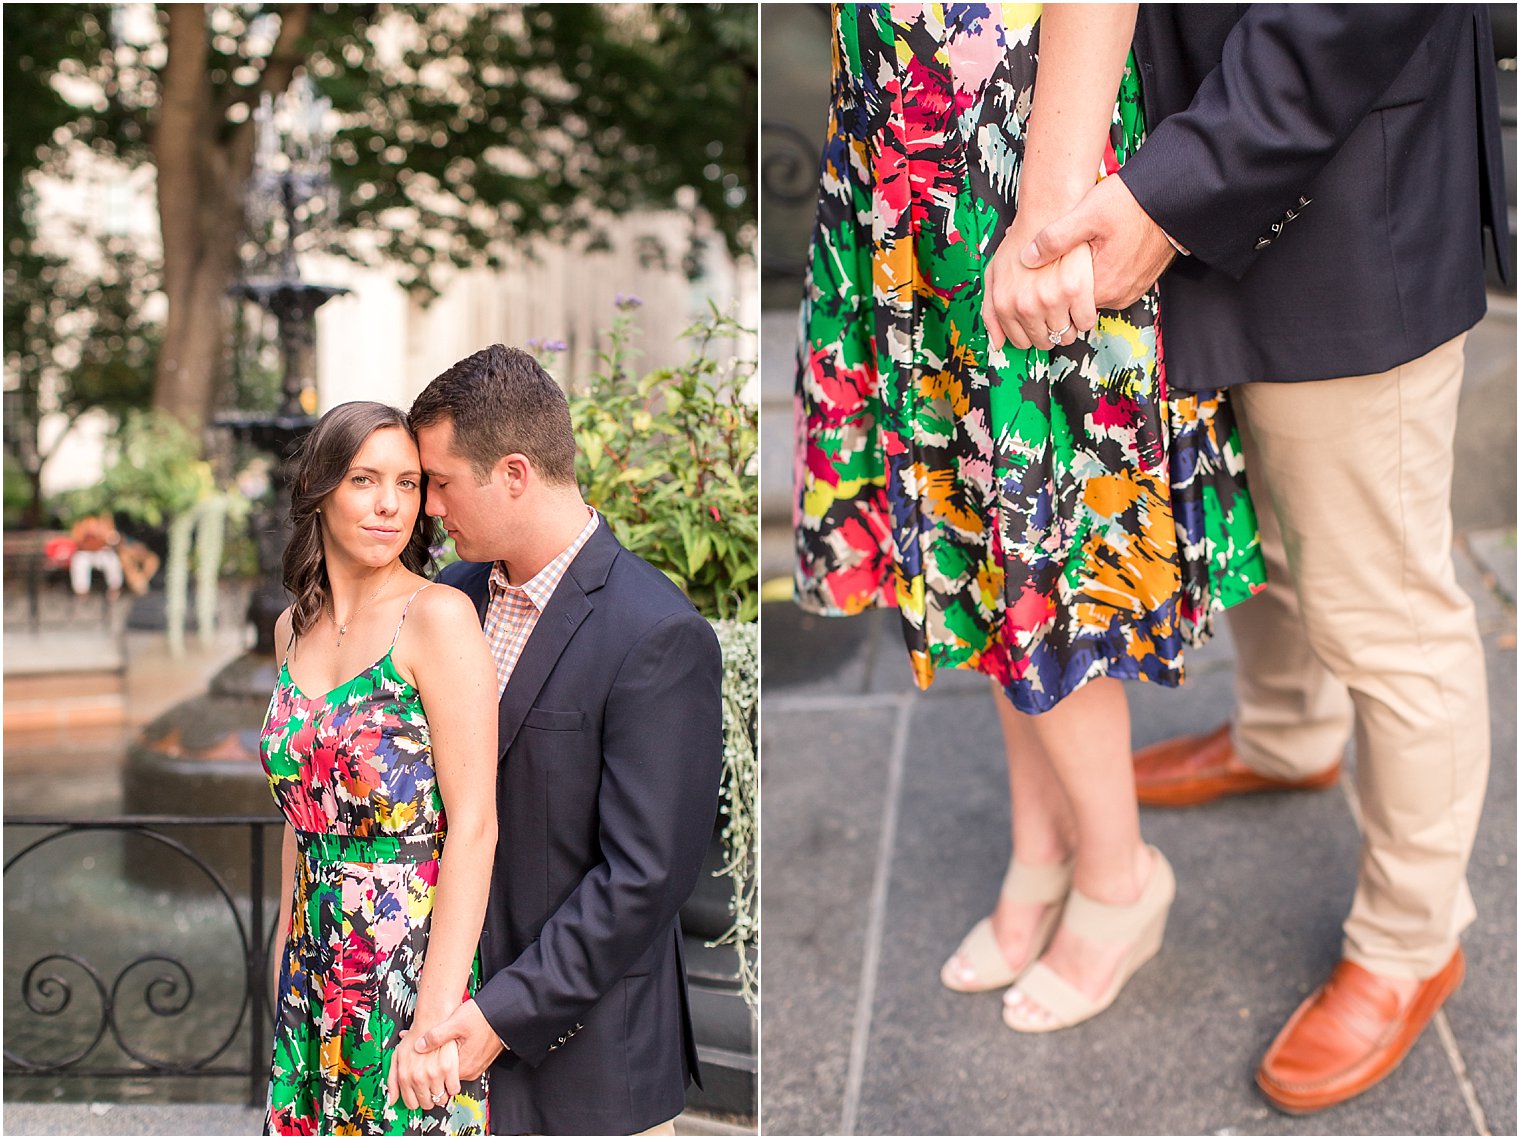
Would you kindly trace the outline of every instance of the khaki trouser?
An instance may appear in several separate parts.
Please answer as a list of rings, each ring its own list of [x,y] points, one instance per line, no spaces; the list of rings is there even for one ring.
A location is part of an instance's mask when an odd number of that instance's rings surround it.
[[[1354,723],[1363,839],[1356,895],[1344,929],[1346,958],[1386,975],[1426,977],[1442,968],[1476,911],[1464,876],[1480,815],[1489,764],[1489,725],[1483,656],[1472,604],[1454,579],[1450,503],[1454,432],[1462,374],[1464,334],[1400,368],[1376,375],[1303,383],[1254,383],[1231,389],[1243,428],[1249,482],[1257,502],[1270,583],[1266,591],[1230,613],[1237,654],[1237,749],[1249,766],[1274,777],[1296,779],[1321,771],[1340,755]]]

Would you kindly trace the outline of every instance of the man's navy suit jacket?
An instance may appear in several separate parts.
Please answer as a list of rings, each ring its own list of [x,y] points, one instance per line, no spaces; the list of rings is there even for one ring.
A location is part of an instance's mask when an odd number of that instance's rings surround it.
[[[1367,4],[1140,5],[1135,44],[1149,134],[1119,175],[1149,216],[1193,255],[1178,258],[1161,279],[1161,325],[1169,384],[1198,391],[1250,381],[1298,381],[1377,373],[1412,360],[1474,325],[1485,311],[1483,243],[1486,227],[1507,280],[1512,271],[1491,35],[1486,6]]]
[[[475,1001],[509,1049],[489,1070],[492,1133],[631,1134],[679,1115],[689,1080],[698,1077],[677,911],[693,891],[714,826],[722,759],[721,658],[714,631],[666,576],[619,545],[604,518],[569,567],[541,615],[501,698],[499,711],[498,844],[482,941],[482,982]],[[438,577],[466,593],[485,617],[490,564],[457,562]]]

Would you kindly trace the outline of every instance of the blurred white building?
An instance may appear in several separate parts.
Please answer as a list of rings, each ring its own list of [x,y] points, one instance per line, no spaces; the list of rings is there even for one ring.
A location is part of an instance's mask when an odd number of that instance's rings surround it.
[[[581,253],[542,239],[509,257],[504,270],[467,270],[444,277],[442,294],[426,306],[409,298],[384,269],[368,270],[337,258],[309,258],[302,262],[303,275],[310,281],[347,286],[353,293],[328,302],[318,313],[319,401],[322,410],[348,400],[368,398],[406,406],[429,380],[472,352],[495,342],[518,346],[563,344],[550,363],[551,372],[567,387],[592,370],[620,298],[637,297],[641,303],[632,316],[639,330],[639,366],[649,369],[677,364],[688,355],[680,334],[714,305],[752,330],[759,327],[758,279],[752,259],[733,260],[718,233],[700,234],[699,274],[690,281],[678,267],[691,239],[691,220],[677,211],[635,213],[609,222],[610,250]],[[727,348],[754,358],[757,341]],[[647,255],[655,245],[666,252],[661,265]]]

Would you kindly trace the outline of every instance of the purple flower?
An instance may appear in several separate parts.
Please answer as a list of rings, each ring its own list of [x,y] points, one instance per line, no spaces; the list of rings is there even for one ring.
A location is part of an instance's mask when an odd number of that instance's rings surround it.
[[[644,302],[636,295],[619,293],[614,296],[614,307],[622,311],[628,311],[641,307]]]

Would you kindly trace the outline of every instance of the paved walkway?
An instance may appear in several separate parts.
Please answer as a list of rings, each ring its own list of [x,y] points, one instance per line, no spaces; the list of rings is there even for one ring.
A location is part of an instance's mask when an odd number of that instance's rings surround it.
[[[1488,798],[1469,878],[1482,915],[1466,937],[1469,978],[1394,1077],[1351,1104],[1301,1120],[1268,1109],[1250,1082],[1254,1064],[1297,1002],[1323,979],[1339,954],[1339,925],[1353,890],[1358,837],[1353,786],[1315,794],[1256,796],[1191,810],[1143,811],[1143,830],[1172,859],[1180,883],[1165,946],[1104,1016],[1077,1029],[1044,1037],[1018,1037],[1001,1025],[998,994],[960,995],[941,988],[936,971],[965,929],[991,907],[1008,853],[1007,795],[998,725],[985,682],[973,675],[942,672],[929,693],[914,691],[892,614],[825,622],[779,604],[764,609],[765,986],[763,1000],[763,1130],[776,1134],[1515,1134],[1516,1047],[1515,702],[1514,544],[1511,531],[1477,535],[1459,557],[1464,583],[1479,604],[1490,686],[1494,760]],[[1233,702],[1228,636],[1191,657],[1189,684],[1176,691],[1129,685],[1136,745],[1222,721]]]
[[[28,1104],[6,1103],[3,1114],[5,1135],[175,1135],[198,1136],[223,1135],[260,1135],[263,1121],[263,1110],[221,1104],[125,1105],[104,1103],[80,1104]],[[703,1116],[684,1114],[676,1120],[676,1135],[719,1136],[753,1134],[753,1128],[743,1129]]]
[[[1009,849],[1006,778],[994,706],[981,677],[944,671],[926,694],[914,690],[895,615],[878,613],[841,621],[807,617],[788,602],[790,459],[783,448],[765,447],[763,564],[771,602],[763,607],[765,989],[763,994],[762,1129],[771,1134],[1516,1134],[1515,302],[1492,294],[1490,315],[1471,335],[1459,425],[1454,499],[1460,577],[1479,608],[1490,690],[1493,761],[1488,797],[1469,876],[1481,915],[1465,938],[1468,978],[1392,1077],[1353,1102],[1313,1117],[1291,1118],[1268,1107],[1251,1082],[1255,1064],[1294,1006],[1325,977],[1339,955],[1340,924],[1354,890],[1358,813],[1351,780],[1328,792],[1248,797],[1193,810],[1144,810],[1143,832],[1172,859],[1180,885],[1164,948],[1101,1018],[1070,1031],[1022,1038],[1002,1026],[999,994],[951,994],[937,982],[941,961],[994,900]],[[1221,723],[1234,703],[1228,634],[1189,658],[1189,683],[1177,691],[1129,684],[1135,745]],[[795,315],[766,314],[762,403],[767,441],[790,438],[791,345]]]

